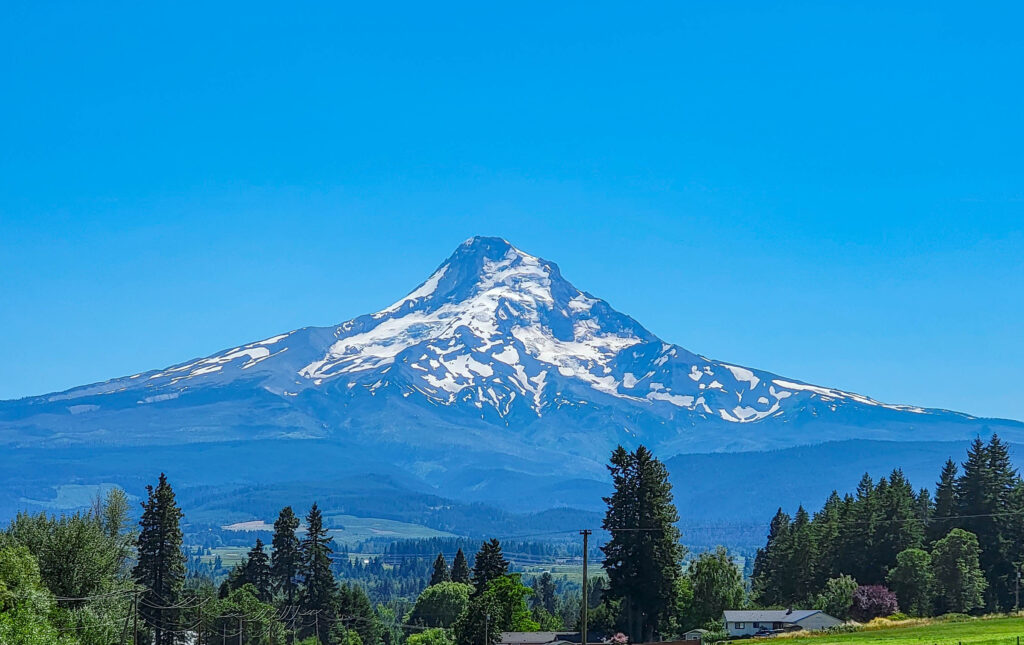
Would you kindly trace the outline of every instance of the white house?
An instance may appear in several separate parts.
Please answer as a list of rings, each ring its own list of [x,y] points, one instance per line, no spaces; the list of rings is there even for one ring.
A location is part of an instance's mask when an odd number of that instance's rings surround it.
[[[781,610],[726,610],[723,615],[723,621],[730,636],[743,636],[752,635],[764,630],[777,631],[783,631],[806,630],[811,631],[825,629],[832,626],[842,624],[842,621],[819,610],[804,610],[785,609]]]

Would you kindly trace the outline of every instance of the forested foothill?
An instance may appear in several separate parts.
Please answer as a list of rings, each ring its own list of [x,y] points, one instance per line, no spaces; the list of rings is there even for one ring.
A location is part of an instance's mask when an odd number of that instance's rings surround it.
[[[497,643],[501,631],[577,632],[586,614],[590,641],[645,642],[674,639],[693,628],[709,629],[708,639],[726,637],[720,620],[724,609],[807,607],[862,623],[881,617],[978,614],[1012,610],[1017,573],[1024,554],[1024,483],[1011,465],[1006,444],[996,437],[974,442],[961,465],[948,460],[933,491],[914,488],[898,469],[875,482],[865,474],[854,495],[833,495],[813,515],[800,506],[792,517],[780,509],[769,525],[766,545],[756,553],[752,576],[745,576],[735,553],[721,547],[691,554],[682,544],[679,515],[665,465],[644,447],[614,450],[608,468],[614,488],[591,550],[586,613],[577,561],[583,554],[579,542],[545,542],[529,536],[480,539],[436,538],[376,543],[373,554],[334,543],[317,502],[301,513],[289,506],[279,510],[271,530],[253,533],[244,555],[231,566],[212,561],[209,546],[184,543],[184,515],[165,475],[148,488],[137,515],[126,492],[114,488],[83,512],[60,516],[19,514],[0,535],[0,643],[39,645],[181,644],[198,642],[209,644],[479,645]]]

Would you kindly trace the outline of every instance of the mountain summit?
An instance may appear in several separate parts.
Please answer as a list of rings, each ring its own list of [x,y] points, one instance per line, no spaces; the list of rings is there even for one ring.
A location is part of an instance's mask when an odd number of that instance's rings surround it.
[[[300,329],[166,368],[43,396],[0,403],[0,442],[8,447],[40,449],[82,446],[98,452],[116,447],[235,442],[302,440],[328,441],[439,486],[477,485],[465,474],[486,464],[525,473],[563,472],[601,478],[605,459],[615,445],[645,443],[661,455],[771,449],[846,440],[945,441],[968,439],[995,429],[1012,440],[1024,438],[1024,426],[1014,421],[982,420],[960,413],[878,402],[868,397],[707,358],[663,341],[606,302],[571,285],[553,263],[527,253],[498,237],[475,237],[461,244],[421,285],[387,308],[331,327]]]
[[[238,398],[275,396],[291,413],[281,435],[329,436],[361,420],[322,418],[326,409],[379,398],[376,414],[387,414],[395,397],[444,417],[446,407],[488,425],[511,427],[518,433],[548,416],[558,415],[560,432],[587,433],[612,424],[616,429],[604,444],[641,441],[699,451],[791,445],[852,437],[811,435],[780,429],[779,424],[845,426],[870,418],[874,427],[847,435],[917,439],[933,421],[952,423],[969,435],[978,424],[968,415],[903,405],[884,404],[862,395],[810,384],[747,367],[715,361],[663,342],[634,320],[565,280],[556,264],[524,252],[499,237],[474,237],[464,242],[421,285],[389,307],[330,328],[304,328],[163,369],[51,395],[4,403],[0,411],[8,443],[89,441],[114,413],[160,415],[143,426],[158,425],[162,440],[197,440],[192,427],[181,427],[175,412],[193,398],[205,405],[222,405]],[[209,428],[210,434],[243,437],[249,433],[245,413]],[[104,441],[135,443],[147,439],[138,429],[115,437],[104,432]],[[66,426],[61,433],[47,433],[38,413],[46,411],[47,424]],[[719,432],[723,427],[754,423],[758,430]],[[594,427],[595,412],[607,421]]]

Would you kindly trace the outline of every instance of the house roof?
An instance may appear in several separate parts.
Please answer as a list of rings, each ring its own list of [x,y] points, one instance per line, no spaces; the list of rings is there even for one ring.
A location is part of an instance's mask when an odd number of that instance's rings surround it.
[[[796,623],[810,616],[821,613],[823,613],[819,610],[790,610],[783,609],[779,610],[725,610],[724,617],[727,622],[775,622]]]
[[[698,629],[693,629],[688,631],[684,633],[684,635],[695,634],[701,634],[701,635],[709,633],[707,629],[696,628]]]
[[[544,645],[562,640],[566,637],[575,635],[575,632],[501,632],[499,643],[519,643],[540,645]]]

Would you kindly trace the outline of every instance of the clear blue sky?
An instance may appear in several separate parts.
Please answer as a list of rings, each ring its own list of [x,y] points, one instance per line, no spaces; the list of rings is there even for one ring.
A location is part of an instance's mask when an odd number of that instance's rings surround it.
[[[22,3],[6,4],[0,46],[0,399],[36,394],[162,366],[297,327],[333,324],[387,305],[414,287],[464,239],[475,234],[497,235],[559,264],[568,279],[638,319],[659,336],[699,353],[889,400],[1024,420],[1024,86],[1021,82],[1024,12],[1019,3],[906,3],[875,10],[825,3],[678,2],[641,8],[632,3],[487,3],[285,8],[278,4]]]

